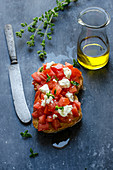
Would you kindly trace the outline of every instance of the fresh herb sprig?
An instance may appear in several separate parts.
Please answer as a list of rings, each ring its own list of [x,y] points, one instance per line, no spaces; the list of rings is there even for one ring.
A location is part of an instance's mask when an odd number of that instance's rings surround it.
[[[47,73],[47,78],[46,82],[49,82],[51,79],[51,75],[50,77]]]
[[[37,154],[39,153],[34,153],[31,147],[30,150],[31,155],[28,157],[33,157],[33,158],[39,155]]]
[[[62,106],[63,107],[55,106],[55,110],[61,109],[59,110],[64,110],[64,107]]]
[[[28,130],[24,131],[26,132],[21,132],[20,135],[25,138],[32,138],[32,136],[29,132],[28,134]]]
[[[48,94],[47,92],[46,94],[49,99],[50,95],[54,100],[55,98],[56,97],[52,94],[51,94],[50,90]]]
[[[74,58],[73,61],[73,66],[76,67],[80,68],[80,66],[76,60]]]
[[[58,17],[58,13],[59,11],[63,11],[66,5],[67,6],[68,6],[70,2],[74,2],[74,1],[76,2],[77,0],[56,0],[56,2],[57,6],[52,9],[51,9],[47,11],[39,17],[37,17],[33,18],[33,21],[29,24],[28,25],[25,21],[25,23],[21,23],[22,29],[19,30],[21,31],[16,32],[16,36],[22,38],[22,36],[26,30],[31,33],[30,38],[30,39],[31,40],[27,41],[27,45],[30,47],[36,46],[35,45],[35,39],[36,35],[38,35],[43,38],[41,43],[42,49],[37,51],[37,54],[38,52],[40,58],[43,59],[45,58],[47,53],[46,54],[45,47],[45,43],[46,37],[49,40],[53,39],[52,38],[52,34],[54,30],[54,28],[52,28],[56,25],[53,22],[53,18]]]
[[[76,86],[80,86],[78,85],[80,84],[74,81],[71,81],[71,85],[72,84]]]

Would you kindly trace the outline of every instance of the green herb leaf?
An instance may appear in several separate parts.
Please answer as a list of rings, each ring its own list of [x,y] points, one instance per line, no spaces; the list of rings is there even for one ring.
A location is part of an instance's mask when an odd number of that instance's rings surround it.
[[[59,79],[55,76],[54,76],[56,80],[57,82],[58,80]]]
[[[43,66],[42,66],[39,71],[40,72],[44,71],[43,70]]]
[[[47,74],[47,78],[46,82],[49,82],[51,78],[52,77]]]
[[[72,84],[76,86],[80,86],[78,85],[80,84],[74,81],[71,81],[71,85]]]
[[[23,137],[27,138],[31,138],[33,136],[27,132],[29,131],[27,129],[25,132],[21,132],[20,135]]]
[[[51,92],[47,93],[46,94],[48,98],[50,97],[51,95],[54,100],[55,98],[56,97],[52,94],[51,93]]]
[[[33,153],[33,151],[31,147],[30,150],[31,155],[28,157],[33,157],[33,158],[39,155],[37,154],[39,153]]]
[[[56,96],[56,90],[55,88],[54,93]]]
[[[78,63],[74,58],[73,60],[73,66],[75,67],[79,67],[80,68],[79,64]]]
[[[64,109],[63,105],[62,107],[60,107],[57,105],[56,107],[55,105],[55,110],[61,109],[59,110],[64,110]]]

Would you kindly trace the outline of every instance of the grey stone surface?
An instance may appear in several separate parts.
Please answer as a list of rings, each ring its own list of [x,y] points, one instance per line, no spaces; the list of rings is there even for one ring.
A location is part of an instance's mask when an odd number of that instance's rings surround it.
[[[54,7],[55,5],[55,0],[14,0],[0,0],[0,67],[0,116],[1,114],[0,123],[0,170],[14,170],[12,169],[20,170],[85,170],[86,167],[89,170],[113,170],[113,51],[112,47],[113,41],[113,23],[112,21],[107,29],[111,48],[110,51],[110,59],[108,65],[102,69],[95,71],[89,71],[82,68],[79,69],[83,72],[84,80],[84,89],[79,96],[79,98],[82,103],[83,120],[79,124],[61,133],[61,136],[68,132],[71,138],[69,145],[61,150],[54,149],[51,143],[54,135],[46,135],[42,133],[38,133],[34,128],[32,124],[26,125],[22,124],[18,119],[15,112],[11,92],[8,71],[10,62],[7,49],[4,32],[4,25],[10,23],[13,27],[15,32],[20,29],[20,23],[25,21],[29,23],[33,17],[41,15],[44,11]],[[52,41],[47,43],[46,49],[48,54],[47,59],[43,62],[48,62],[52,60],[63,63],[66,61],[72,63],[72,59],[76,57],[76,48],[78,35],[80,31],[77,21],[77,16],[80,11],[89,6],[98,6],[108,10],[112,20],[113,13],[113,0],[104,1],[106,0],[78,0],[78,3],[72,3],[64,12],[60,12],[58,18],[55,22],[55,29]],[[25,45],[29,37],[27,33],[22,39],[15,38],[17,54],[20,66],[22,76],[25,95],[30,112],[32,113],[33,109],[34,92],[32,84],[32,79],[30,75],[42,65],[42,61],[40,61],[36,53],[39,47],[38,45],[31,50]],[[25,140],[20,137],[20,132],[28,129],[33,137]],[[39,156],[33,159],[29,158],[30,152],[30,148],[33,148],[34,152],[38,152]]]

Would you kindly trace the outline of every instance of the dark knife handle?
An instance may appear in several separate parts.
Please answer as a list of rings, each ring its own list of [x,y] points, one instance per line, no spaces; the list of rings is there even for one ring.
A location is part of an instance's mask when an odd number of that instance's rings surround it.
[[[17,64],[18,63],[16,53],[14,40],[13,29],[11,25],[10,24],[6,24],[8,25],[5,25],[5,32],[7,43],[9,54],[11,62],[11,64]]]

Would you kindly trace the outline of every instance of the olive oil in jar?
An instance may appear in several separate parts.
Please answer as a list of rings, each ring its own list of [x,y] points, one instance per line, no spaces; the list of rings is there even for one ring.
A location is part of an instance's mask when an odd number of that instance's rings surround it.
[[[96,36],[90,36],[92,37],[87,37],[83,39],[82,40],[82,41],[78,43],[77,50],[77,59],[80,64],[84,67],[88,69],[94,70],[104,67],[107,63],[109,59],[109,45],[105,44],[105,43],[100,37]]]

